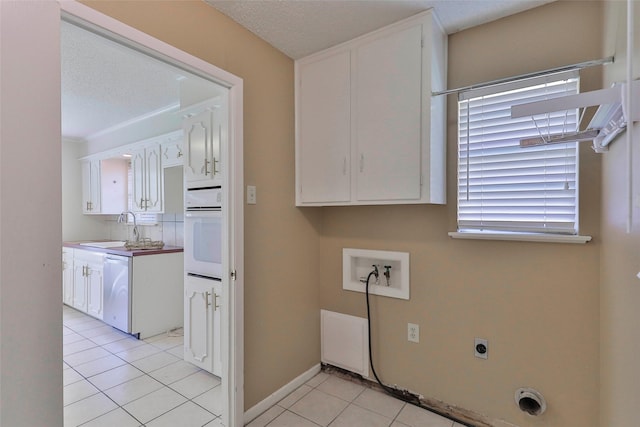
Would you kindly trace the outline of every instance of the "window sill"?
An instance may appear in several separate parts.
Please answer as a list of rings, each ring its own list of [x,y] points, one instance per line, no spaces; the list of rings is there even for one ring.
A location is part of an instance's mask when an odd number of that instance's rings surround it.
[[[488,240],[511,241],[536,242],[564,243],[579,244],[584,244],[592,240],[592,236],[570,235],[551,235],[528,233],[501,233],[479,232],[449,232],[448,234],[451,238],[458,239]]]

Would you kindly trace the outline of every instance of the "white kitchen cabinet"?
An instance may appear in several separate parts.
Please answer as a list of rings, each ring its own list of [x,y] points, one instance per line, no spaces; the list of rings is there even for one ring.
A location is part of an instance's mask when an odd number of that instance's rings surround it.
[[[82,162],[82,191],[83,213],[87,214],[94,213],[100,213],[101,209],[100,200],[101,202],[100,186],[101,182],[100,177],[100,160],[87,160]]]
[[[133,180],[132,193],[133,210],[137,212],[163,213],[163,173],[161,159],[161,152],[160,145],[156,143],[139,149],[132,153],[131,163]]]
[[[431,92],[446,89],[446,36],[432,14],[428,11],[316,54],[296,61],[296,205],[303,206],[445,203],[445,113],[444,96],[432,97]]]
[[[184,318],[183,308],[184,282],[183,252],[174,252],[149,255],[141,255],[133,256],[131,266],[131,325],[132,333],[139,334],[140,339],[164,333],[175,328],[182,327]]]
[[[63,273],[63,303],[73,307],[73,300],[74,292],[73,294],[74,276],[74,263],[73,265],[74,249],[70,248],[63,247],[62,251]]]
[[[112,158],[114,159],[104,159],[82,160],[82,183],[83,205],[83,213],[88,214],[118,214],[123,211],[127,210],[127,161],[124,159]]]
[[[102,319],[103,313],[103,285],[104,287],[103,275],[104,253],[73,249],[73,293],[72,306],[77,309],[97,318]]]
[[[221,281],[191,276],[186,276],[185,281],[184,310],[184,356],[185,360],[215,375],[221,376],[220,326],[221,286]]]
[[[161,157],[162,167],[164,168],[183,165],[184,156],[183,151],[183,142],[181,137],[180,139],[174,140],[163,141],[160,145],[161,149]]]
[[[186,188],[191,188],[221,185],[222,177],[221,145],[226,133],[226,113],[224,107],[212,106],[193,113],[186,114],[183,120],[184,159],[185,175]]]

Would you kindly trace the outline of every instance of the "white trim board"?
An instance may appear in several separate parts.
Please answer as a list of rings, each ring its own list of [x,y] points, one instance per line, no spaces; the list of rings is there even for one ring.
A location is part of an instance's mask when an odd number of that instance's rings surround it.
[[[249,423],[275,405],[288,395],[304,384],[321,371],[321,364],[317,364],[307,371],[303,373],[252,407],[247,410],[244,415],[245,419],[245,423]]]
[[[223,183],[226,189],[223,198],[227,220],[225,226],[229,243],[228,251],[224,251],[223,262],[228,272],[226,280],[233,281],[233,286],[223,286],[223,300],[229,309],[225,311],[221,324],[221,339],[228,352],[224,352],[222,357],[223,369],[222,386],[223,406],[222,423],[227,426],[239,426],[244,424],[244,312],[243,303],[244,283],[243,208],[244,187],[243,178],[243,80],[232,74],[168,44],[74,0],[58,0],[62,19],[106,37],[160,60],[170,63],[218,84],[229,89],[229,122],[228,149],[223,151],[223,162],[230,166],[224,169]]]

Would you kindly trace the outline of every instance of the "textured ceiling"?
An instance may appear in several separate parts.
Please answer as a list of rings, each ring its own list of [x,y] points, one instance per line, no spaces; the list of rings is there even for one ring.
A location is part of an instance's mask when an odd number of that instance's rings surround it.
[[[62,131],[65,138],[88,140],[117,127],[160,111],[178,107],[180,79],[188,79],[200,84],[205,81],[176,67],[166,64],[66,22],[62,22],[61,35],[62,79]],[[448,34],[546,3],[554,0],[412,0],[205,0],[210,4],[241,24],[292,58],[298,58],[340,43],[433,7]]]
[[[293,59],[297,59],[340,43],[431,8],[440,20],[445,30],[449,34],[551,2],[556,0],[364,0],[204,0],[208,3],[257,35]]]
[[[112,41],[63,21],[61,27],[61,52],[62,134],[65,138],[87,140],[122,124],[148,116],[160,111],[179,107],[180,80],[190,79],[205,81],[193,75]]]

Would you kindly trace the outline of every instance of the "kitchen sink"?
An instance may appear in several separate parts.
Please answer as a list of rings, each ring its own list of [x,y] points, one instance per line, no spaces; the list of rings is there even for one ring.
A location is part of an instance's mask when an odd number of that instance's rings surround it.
[[[88,246],[104,248],[121,247],[125,246],[126,241],[104,241],[100,242],[92,242],[80,243],[80,245],[84,246]]]

